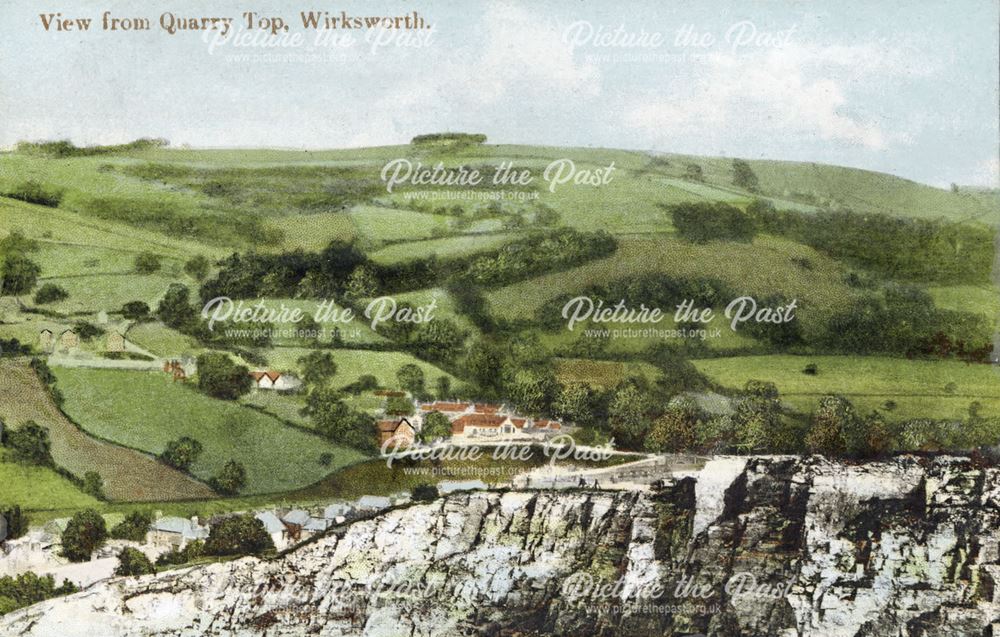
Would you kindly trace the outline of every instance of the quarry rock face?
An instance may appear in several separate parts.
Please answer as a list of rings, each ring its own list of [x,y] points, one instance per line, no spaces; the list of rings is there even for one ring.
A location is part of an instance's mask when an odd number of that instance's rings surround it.
[[[240,635],[298,636],[565,635],[635,636],[688,635],[947,636],[1000,634],[1000,470],[976,466],[965,458],[904,458],[851,466],[818,458],[753,457],[712,461],[700,474],[666,481],[651,491],[525,491],[465,493],[393,510],[338,528],[272,560],[246,558],[138,578],[115,578],[68,597],[47,601],[0,618],[0,634],[46,637]]]

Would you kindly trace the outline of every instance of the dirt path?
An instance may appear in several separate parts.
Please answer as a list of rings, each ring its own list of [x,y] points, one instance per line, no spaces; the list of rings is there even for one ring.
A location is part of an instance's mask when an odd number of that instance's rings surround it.
[[[201,498],[210,498],[215,495],[208,486],[182,473],[172,469],[137,451],[95,439],[83,432],[65,417],[52,402],[44,387],[24,360],[4,359],[0,361],[0,418],[9,426],[16,426],[27,420],[33,420],[49,429],[53,458],[58,465],[80,477],[87,471],[96,471],[102,476],[106,495],[114,501],[160,501]]]

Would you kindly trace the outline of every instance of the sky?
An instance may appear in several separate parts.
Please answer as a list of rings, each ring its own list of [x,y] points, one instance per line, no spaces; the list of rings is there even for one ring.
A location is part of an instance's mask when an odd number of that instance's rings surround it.
[[[803,0],[732,2],[545,0],[429,0],[294,2],[119,2],[5,0],[0,10],[0,146],[8,147],[20,140],[69,139],[78,144],[113,143],[141,137],[164,137],[174,146],[213,147],[339,148],[405,143],[416,134],[448,130],[486,133],[491,142],[612,148],[830,163],[881,171],[942,187],[950,183],[999,187],[998,0],[904,1]],[[310,31],[301,27],[301,10],[360,16],[420,14],[424,30]],[[162,14],[177,18],[234,17],[229,35],[181,29],[170,35],[159,23]],[[44,30],[40,13],[93,19],[87,32]],[[150,31],[112,32],[101,29],[104,11],[115,17],[149,18]],[[267,30],[246,30],[241,13],[281,17],[290,27],[272,38]]]

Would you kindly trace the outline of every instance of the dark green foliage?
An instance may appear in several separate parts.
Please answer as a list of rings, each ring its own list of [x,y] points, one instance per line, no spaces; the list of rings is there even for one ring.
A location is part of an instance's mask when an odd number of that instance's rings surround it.
[[[199,389],[210,396],[225,400],[234,400],[251,390],[252,381],[247,368],[234,362],[228,355],[218,352],[209,352],[201,355],[197,358],[198,380]]]
[[[209,485],[216,491],[227,496],[233,496],[238,494],[246,485],[246,469],[240,462],[233,460],[228,460],[219,473],[209,480]]]
[[[33,154],[56,158],[77,157],[127,153],[137,151],[144,151],[167,146],[170,142],[161,138],[140,138],[131,142],[114,145],[97,145],[82,147],[75,146],[70,140],[34,142],[21,141],[17,143],[16,149],[18,153]]]
[[[475,134],[455,132],[448,132],[446,133],[438,133],[418,135],[412,138],[411,144],[416,145],[431,145],[444,144],[461,146],[476,145],[484,144],[487,140],[486,134]]]
[[[69,295],[65,289],[55,284],[49,283],[45,283],[37,289],[34,296],[34,300],[36,304],[45,304],[57,302],[67,299]]]
[[[760,189],[758,178],[746,161],[738,159],[734,159],[732,164],[733,172],[733,184],[751,192],[758,192]]]
[[[208,555],[224,556],[239,555],[258,555],[275,547],[262,522],[250,514],[245,514],[224,518],[211,526],[210,534],[204,545],[204,553]]]
[[[50,575],[39,576],[31,572],[27,572],[14,577],[8,576],[0,577],[0,615],[56,597],[70,594],[78,591],[77,587],[66,579],[61,586],[56,587],[54,578]]]
[[[168,288],[166,293],[159,303],[157,310],[157,317],[167,326],[182,330],[189,326],[196,318],[196,312],[190,303],[190,294],[187,287],[178,283],[173,283]]]
[[[671,402],[666,411],[653,421],[644,445],[647,450],[655,452],[683,452],[693,450],[697,442],[699,430],[702,425],[702,417],[695,403],[689,399],[680,399]]]
[[[152,516],[146,512],[134,511],[126,515],[124,520],[112,528],[110,533],[110,537],[116,539],[128,540],[141,543],[145,542],[149,528],[152,522]]]
[[[106,499],[104,491],[104,485],[103,480],[99,473],[93,471],[89,471],[84,474],[82,482],[81,489],[84,493],[100,500]]]
[[[312,418],[318,433],[336,443],[350,446],[369,453],[377,451],[374,419],[366,413],[353,410],[342,401],[338,392],[325,386],[311,391],[302,412]]]
[[[757,233],[754,221],[748,214],[733,206],[718,202],[688,202],[667,207],[666,210],[671,214],[672,222],[679,236],[689,241],[703,243],[714,240],[750,242]]]
[[[143,552],[131,547],[126,547],[118,554],[119,564],[114,573],[119,576],[138,576],[155,573],[156,569]]]
[[[423,417],[423,424],[420,433],[421,439],[426,442],[431,442],[440,438],[448,438],[451,434],[451,424],[447,416],[437,411],[432,411]]]
[[[26,257],[16,252],[7,254],[0,272],[0,294],[15,296],[28,293],[34,288],[41,273],[41,267]]]
[[[704,181],[704,176],[702,167],[698,164],[690,163],[685,166],[684,178],[691,181],[696,181],[700,182]]]
[[[19,428],[5,431],[5,444],[12,452],[14,458],[19,461],[44,466],[50,466],[54,464],[51,454],[51,443],[47,429],[34,421],[30,420],[22,424]]]
[[[22,537],[27,533],[29,526],[29,519],[26,513],[22,511],[21,506],[15,505],[5,509],[0,509],[0,514],[4,519],[6,533],[6,537],[0,537],[0,545],[5,540],[16,539]]]
[[[89,341],[106,333],[105,330],[88,322],[82,321],[75,324],[73,328],[81,340]]]
[[[173,549],[160,555],[156,561],[156,566],[182,565],[192,561],[203,556],[205,543],[199,539],[188,543],[182,550]]]
[[[198,441],[187,436],[168,442],[166,448],[159,456],[160,461],[168,465],[183,471],[188,471],[193,463],[197,460],[203,449],[202,444]]]
[[[92,552],[104,544],[108,536],[105,521],[98,512],[92,509],[77,512],[70,520],[62,536],[62,544],[63,556],[74,562],[88,561],[91,557]]]
[[[161,259],[160,255],[150,252],[145,251],[140,253],[135,257],[134,264],[136,272],[140,274],[151,274],[160,270],[161,266]]]
[[[412,491],[412,499],[415,501],[430,501],[436,499],[439,495],[437,487],[431,484],[418,484]]]
[[[18,184],[11,190],[3,193],[3,196],[23,201],[29,203],[41,205],[54,208],[59,206],[64,195],[64,190],[51,187],[32,180],[29,180]]]
[[[122,307],[121,312],[123,317],[130,320],[140,321],[149,317],[150,309],[147,303],[140,301],[133,301],[125,303]]]
[[[425,376],[423,370],[417,365],[411,363],[402,366],[398,369],[396,374],[399,385],[402,389],[415,395],[423,393],[425,385]]]
[[[298,359],[302,371],[303,379],[306,384],[316,386],[325,384],[336,374],[337,366],[329,352],[313,351]]]
[[[184,266],[184,272],[199,282],[204,280],[208,274],[211,266],[209,259],[203,255],[197,255],[188,260]]]

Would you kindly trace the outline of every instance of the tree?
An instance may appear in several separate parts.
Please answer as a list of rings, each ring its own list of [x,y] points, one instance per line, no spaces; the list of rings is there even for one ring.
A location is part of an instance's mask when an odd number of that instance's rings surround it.
[[[203,450],[203,446],[198,440],[185,436],[178,439],[168,442],[165,449],[159,456],[161,462],[182,471],[188,471],[193,463],[197,460]]]
[[[41,272],[40,266],[22,255],[14,253],[7,255],[0,273],[0,294],[16,296],[30,292],[34,287]]]
[[[353,410],[342,401],[338,392],[328,387],[319,387],[309,393],[302,413],[311,417],[319,433],[330,440],[353,447],[369,453],[375,453],[377,449],[375,438],[374,419],[366,413]]]
[[[693,400],[686,398],[672,401],[664,413],[652,423],[645,445],[647,450],[659,452],[680,452],[692,450],[696,444],[698,435],[698,429],[701,423],[699,411]]]
[[[97,499],[102,500],[106,497],[103,489],[104,485],[103,480],[100,474],[94,471],[86,471],[83,477],[82,491],[86,494]]]
[[[650,408],[650,403],[646,394],[633,382],[626,382],[616,390],[609,405],[608,412],[610,429],[616,440],[628,448],[641,448],[643,438],[650,427],[646,415]]]
[[[378,281],[371,267],[363,265],[353,270],[347,280],[344,292],[345,297],[351,301],[355,301],[366,298],[377,296],[378,292]]]
[[[451,378],[445,375],[440,375],[435,381],[435,392],[438,399],[445,399],[451,396]]]
[[[554,375],[550,371],[541,372],[528,369],[523,369],[515,372],[508,387],[509,399],[527,415],[538,415],[548,411],[558,388]]]
[[[160,255],[147,251],[143,251],[136,256],[134,262],[134,266],[137,273],[142,274],[151,274],[160,270],[161,266],[161,259]]]
[[[236,495],[246,486],[246,469],[240,462],[233,460],[228,460],[218,475],[212,477],[209,481],[210,486],[215,490],[224,495],[231,496]]]
[[[252,381],[247,367],[237,364],[226,354],[219,352],[209,352],[199,356],[196,360],[199,389],[210,396],[225,400],[234,400],[247,393],[251,389]]]
[[[251,514],[244,514],[224,518],[211,526],[210,534],[204,545],[204,553],[208,555],[224,556],[235,555],[256,555],[275,548],[272,539],[266,530],[262,522]]]
[[[439,495],[438,489],[435,485],[423,483],[415,486],[412,492],[412,499],[415,501],[430,501],[436,499]]]
[[[74,562],[88,561],[93,551],[103,546],[108,536],[105,522],[102,516],[96,511],[92,509],[86,509],[75,514],[69,521],[65,530],[62,535],[63,556]]]
[[[298,361],[301,367],[304,381],[309,385],[314,386],[324,385],[331,378],[336,374],[337,366],[329,352],[313,351],[299,358]]]
[[[132,301],[124,304],[121,309],[121,313],[124,318],[129,320],[140,321],[148,318],[150,311],[148,304],[142,301]]]
[[[0,577],[0,616],[17,609],[37,603],[53,597],[74,593],[79,589],[66,579],[61,586],[56,587],[54,578],[50,575],[40,576],[31,572],[26,572],[14,577],[10,576]]]
[[[700,165],[692,163],[688,163],[685,168],[684,178],[688,180],[701,182],[704,181],[703,169]]]
[[[155,573],[156,569],[144,553],[132,547],[126,547],[118,554],[119,564],[114,573],[119,576],[138,576]]]
[[[196,255],[187,261],[184,266],[184,272],[199,282],[203,281],[208,275],[210,268],[210,262],[208,258],[203,255]]]
[[[189,325],[196,317],[196,313],[190,304],[188,288],[182,284],[173,283],[168,288],[166,293],[159,303],[157,310],[157,316],[165,325],[178,329],[182,329]]]
[[[423,370],[419,366],[409,363],[400,367],[397,371],[397,379],[401,388],[415,395],[424,393],[425,379]]]
[[[55,284],[49,283],[45,283],[35,291],[34,300],[36,304],[47,304],[61,301],[66,299],[70,296],[65,289]]]
[[[0,515],[5,523],[6,535],[0,535],[0,545],[4,541],[21,537],[27,533],[29,526],[29,520],[27,514],[22,511],[19,505],[15,505],[0,511]]]
[[[134,511],[126,515],[125,519],[116,525],[111,529],[110,536],[115,539],[127,540],[141,543],[145,542],[149,528],[152,522],[152,516],[145,512]]]
[[[593,407],[594,399],[593,393],[588,385],[581,383],[571,383],[562,387],[553,403],[553,409],[559,418],[578,424],[587,424],[592,422]]]
[[[48,430],[32,420],[28,420],[17,429],[8,431],[6,444],[13,452],[16,459],[32,464],[50,466],[54,465],[51,453],[51,445]]]
[[[751,192],[759,192],[759,182],[756,175],[746,161],[738,159],[733,159],[733,184]]]
[[[420,434],[423,441],[430,442],[442,438],[448,438],[451,434],[451,423],[445,415],[437,411],[432,411],[424,417]]]
[[[834,456],[842,455],[848,450],[847,431],[857,429],[850,421],[858,418],[852,406],[845,398],[837,396],[824,396],[813,414],[811,426],[806,438],[806,446],[811,452]]]
[[[413,349],[430,359],[441,361],[450,361],[454,359],[461,353],[465,340],[465,334],[454,321],[446,318],[440,318],[419,325],[412,333],[410,337],[410,344]]]
[[[740,451],[747,453],[753,453],[790,451],[795,444],[783,420],[779,393],[774,383],[763,381],[751,380],[746,383],[743,396],[736,404],[733,425],[737,439],[737,446]]]

